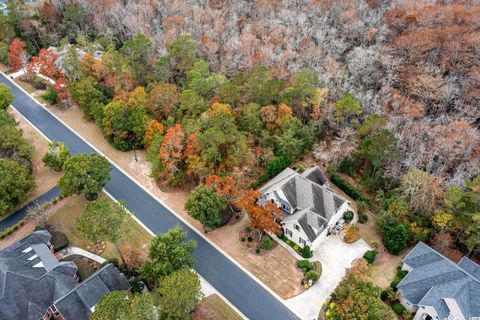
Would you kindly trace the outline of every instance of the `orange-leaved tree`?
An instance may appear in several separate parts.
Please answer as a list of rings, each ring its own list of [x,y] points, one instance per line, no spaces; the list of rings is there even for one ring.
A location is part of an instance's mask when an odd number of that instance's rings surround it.
[[[32,57],[31,61],[27,64],[27,71],[30,73],[38,73],[42,74],[47,77],[54,79],[58,79],[61,75],[60,71],[55,64],[55,63],[58,58],[56,54],[48,50],[42,48],[37,56]]]
[[[279,222],[280,222],[283,216],[282,212],[275,204],[271,202],[267,202],[264,206],[257,204],[257,202],[261,195],[259,191],[254,190],[250,189],[251,190],[246,191],[243,197],[237,202],[237,206],[245,211],[249,214],[251,226],[264,231],[273,233],[278,234],[281,230]]]
[[[153,119],[147,124],[145,132],[145,146],[148,150],[156,134],[163,134],[164,130],[164,126],[159,122],[155,119]]]
[[[14,38],[11,43],[8,53],[8,61],[12,71],[17,71],[21,69],[25,64],[27,60],[27,54],[25,49],[26,45],[26,43],[20,39],[18,38]]]
[[[167,177],[172,178],[183,170],[187,159],[196,153],[195,144],[194,146],[195,138],[195,134],[187,135],[183,130],[181,124],[176,124],[168,129],[165,135],[161,146],[160,147],[159,152],[160,158],[164,166],[163,172],[165,173]]]
[[[237,184],[234,179],[230,176],[219,176],[214,174],[209,176],[204,180],[204,185],[211,188],[215,190],[216,194],[221,197],[223,197],[229,204],[238,194],[238,188]]]

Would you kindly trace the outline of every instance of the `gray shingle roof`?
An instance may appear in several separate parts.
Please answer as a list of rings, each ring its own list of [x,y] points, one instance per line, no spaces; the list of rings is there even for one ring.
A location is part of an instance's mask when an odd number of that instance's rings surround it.
[[[309,168],[302,173],[301,175],[311,181],[317,184],[322,186],[327,184],[328,183],[328,179],[327,178],[320,169],[319,167],[315,166],[310,168]]]
[[[283,221],[297,220],[311,242],[313,242],[323,231],[331,218],[338,210],[341,205],[347,201],[334,193],[333,191],[325,187],[326,178],[318,167],[313,167],[300,174],[289,168],[285,169],[259,190],[264,194],[273,194],[276,198],[289,203],[294,210],[293,215],[286,215]]]
[[[445,298],[455,299],[461,311],[467,320],[469,317],[480,316],[480,281],[470,272],[478,270],[478,265],[463,259],[458,265],[454,263],[425,244],[420,241],[403,260],[412,269],[402,281],[397,286],[407,300],[415,305],[430,306],[434,307],[441,319],[447,317],[450,312],[445,302]]]
[[[91,312],[90,309],[97,303],[99,298],[104,294],[114,290],[126,290],[130,288],[128,280],[111,264],[106,265],[80,284],[76,282],[77,266],[72,262],[59,262],[52,253],[47,245],[50,241],[51,235],[46,231],[38,231],[0,251],[0,319],[17,319],[36,320],[40,319],[54,302],[59,304],[59,309],[66,320],[87,320]]]
[[[480,280],[480,265],[471,260],[467,257],[465,255],[458,264],[458,266],[473,276],[478,280]]]
[[[89,319],[93,308],[102,296],[112,291],[125,290],[130,290],[130,284],[123,274],[119,272],[117,268],[112,264],[107,264],[68,293],[54,302],[55,306],[65,319],[85,320]]]
[[[51,236],[47,231],[38,231],[0,251],[0,319],[38,319],[44,315],[47,309],[57,297],[64,295],[76,285],[75,277],[77,268],[72,262],[53,262],[54,256],[47,246]]]

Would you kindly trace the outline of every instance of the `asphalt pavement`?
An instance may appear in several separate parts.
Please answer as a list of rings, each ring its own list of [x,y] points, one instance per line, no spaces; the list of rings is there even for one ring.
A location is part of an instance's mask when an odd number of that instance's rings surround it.
[[[200,236],[142,188],[112,164],[111,169],[111,179],[104,189],[118,200],[126,200],[126,207],[146,226],[156,234],[163,233],[175,226],[179,225],[187,232],[188,238],[197,241],[197,247],[194,254],[196,261],[195,270],[246,316],[250,319],[273,319],[277,320],[298,319],[288,308],[206,240]],[[0,74],[0,82],[9,86],[16,97],[12,105],[26,118],[32,123],[46,136],[52,140],[65,142],[72,154],[83,153],[90,154],[96,152],[89,145],[21,90],[4,75]]]

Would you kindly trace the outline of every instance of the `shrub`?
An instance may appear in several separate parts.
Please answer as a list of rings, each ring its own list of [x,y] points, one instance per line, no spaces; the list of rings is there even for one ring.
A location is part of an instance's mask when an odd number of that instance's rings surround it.
[[[386,290],[383,290],[381,293],[380,297],[382,301],[383,300],[384,301],[388,299],[389,294],[388,293]]]
[[[355,188],[347,182],[342,179],[339,175],[333,172],[330,175],[330,177],[331,181],[341,189],[348,195],[352,197],[354,199],[358,201],[359,200],[364,201],[368,203],[368,199],[364,198],[360,192]]]
[[[346,221],[351,221],[353,219],[354,215],[355,214],[351,211],[346,211],[345,213],[344,211],[343,218]]]
[[[307,245],[305,245],[302,250],[302,254],[303,258],[309,258],[313,255],[312,254],[310,247]]]
[[[354,224],[352,224],[347,226],[344,237],[345,242],[350,243],[352,243],[356,241],[360,238],[360,236],[358,232],[358,227]]]
[[[359,217],[359,223],[363,224],[367,222],[368,220],[368,215],[364,214],[360,214]]]
[[[305,273],[305,277],[308,279],[313,281],[314,284],[319,278],[319,274],[314,270],[310,270]]]
[[[256,248],[255,251],[256,254],[259,254],[260,253],[260,249],[258,248]]]
[[[65,248],[69,245],[69,241],[67,237],[64,233],[57,231],[51,232],[52,238],[51,240],[54,247],[55,252]]]
[[[247,242],[252,242],[253,240],[254,239],[250,236],[248,236],[247,240],[249,241]]]
[[[396,255],[407,246],[409,237],[408,227],[404,224],[400,224],[393,227],[387,228],[384,234],[383,240],[386,248],[391,253]]]
[[[369,204],[366,202],[362,200],[358,200],[356,204],[357,204],[357,212],[360,214],[364,214],[369,208]]]
[[[403,305],[397,302],[398,303],[393,304],[392,307],[392,308],[396,314],[401,316],[405,313],[406,309]]]
[[[373,263],[375,259],[376,255],[376,251],[374,250],[370,250],[366,252],[365,253],[363,257],[369,264]]]
[[[64,143],[56,141],[49,142],[48,150],[45,154],[42,159],[45,165],[51,168],[56,171],[61,171],[63,166],[65,162],[70,156],[70,151]]]
[[[58,95],[53,89],[49,87],[42,95],[41,97],[48,103],[51,105],[53,105],[57,103],[58,101]]]
[[[246,241],[245,237],[242,237],[241,240],[241,242],[245,242]]]
[[[269,250],[271,249],[273,245],[273,241],[271,237],[267,236],[264,236],[260,242],[260,248],[264,250]]]
[[[314,265],[310,262],[307,260],[301,260],[297,261],[297,267],[304,270],[309,271],[313,269],[314,267]]]
[[[395,279],[391,282],[390,287],[391,288],[396,291],[397,290],[397,286],[401,280],[400,280],[396,278],[397,279]]]
[[[294,247],[293,247],[295,251],[297,251],[298,252],[300,248],[299,247],[298,245],[294,245]]]

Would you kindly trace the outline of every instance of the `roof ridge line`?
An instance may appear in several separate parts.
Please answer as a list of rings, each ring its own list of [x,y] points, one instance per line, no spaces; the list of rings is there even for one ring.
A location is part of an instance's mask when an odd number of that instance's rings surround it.
[[[445,260],[449,263],[455,266],[455,268],[456,268],[471,278],[476,282],[480,284],[480,280],[479,280],[469,273],[467,272],[463,269],[457,264],[455,263],[447,257],[440,253],[435,250],[426,244],[422,241],[419,241],[418,244],[406,255],[402,261],[406,259],[410,253],[414,250],[416,246],[420,244],[424,245],[425,246],[430,250]]]

